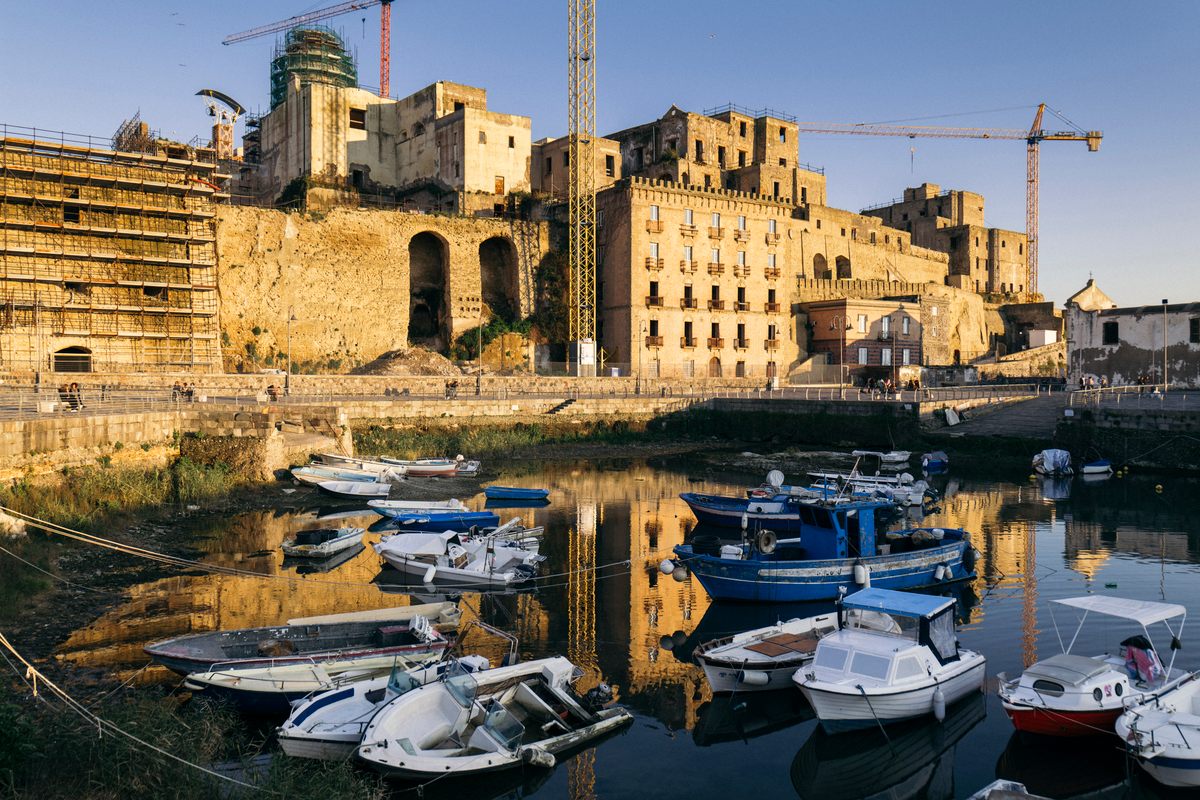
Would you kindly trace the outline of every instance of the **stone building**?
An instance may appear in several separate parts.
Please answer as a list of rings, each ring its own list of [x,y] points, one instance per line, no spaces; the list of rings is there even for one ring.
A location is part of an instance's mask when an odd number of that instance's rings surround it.
[[[1200,302],[1173,304],[1166,303],[1135,307],[1119,307],[1090,280],[1085,287],[1067,300],[1065,307],[1067,342],[1068,380],[1076,385],[1081,378],[1107,378],[1112,385],[1128,385],[1136,383],[1140,375],[1155,385],[1166,382],[1172,386],[1200,386]]]
[[[543,138],[532,144],[531,175],[531,184],[533,192],[555,198],[565,197],[568,191],[569,169],[569,137]],[[594,173],[597,190],[606,188],[622,177],[620,147],[619,142],[596,136]]]
[[[219,371],[220,365],[215,240],[216,201],[226,198],[214,151],[160,140],[136,117],[123,126],[111,141],[5,126],[0,145],[0,369],[15,373],[117,371]]]
[[[808,318],[812,353],[825,353],[829,363],[842,365],[845,377],[906,377],[914,368],[924,364],[922,349],[924,328],[921,323],[923,311],[928,310],[935,319],[940,312],[935,301],[929,309],[923,309],[920,298],[901,300],[874,300],[846,299],[814,302],[803,305]]]
[[[946,253],[949,257],[948,285],[980,293],[1024,296],[1030,284],[1029,278],[1026,235],[1018,232],[986,227],[984,223],[984,199],[982,195],[960,190],[941,191],[937,184],[925,183],[918,187],[905,189],[903,199],[862,210],[864,214],[877,217],[890,227],[911,233],[913,244]]]

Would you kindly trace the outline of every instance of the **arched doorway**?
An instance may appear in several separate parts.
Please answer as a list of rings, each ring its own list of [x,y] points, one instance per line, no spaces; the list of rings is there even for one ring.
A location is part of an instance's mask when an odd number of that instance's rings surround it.
[[[722,369],[721,362],[718,356],[714,356],[709,360],[708,371],[708,377],[713,378],[718,378],[722,377]]]
[[[410,344],[437,337],[444,326],[444,311],[447,282],[446,278],[449,259],[447,242],[432,232],[422,232],[414,236],[409,243],[410,299],[408,340]]]
[[[482,300],[490,309],[493,315],[509,321],[515,320],[519,315],[519,303],[517,291],[517,251],[512,241],[506,237],[496,236],[483,241],[479,247],[479,257]]]
[[[814,278],[819,279],[827,279],[831,278],[829,271],[827,260],[823,254],[817,253],[813,258],[813,270]]]
[[[56,351],[53,355],[53,371],[58,372],[67,372],[86,373],[92,371],[92,351],[86,347],[78,346],[71,346]]]
[[[850,259],[844,256],[837,256],[835,260],[837,279],[848,279],[852,278],[851,264]]]

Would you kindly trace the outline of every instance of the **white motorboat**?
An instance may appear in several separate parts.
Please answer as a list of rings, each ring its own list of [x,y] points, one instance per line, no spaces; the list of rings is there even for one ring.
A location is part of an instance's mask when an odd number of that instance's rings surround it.
[[[451,512],[467,512],[467,507],[459,499],[450,499],[437,501],[429,500],[376,500],[367,501],[367,506],[384,516],[394,516],[400,514],[440,513]]]
[[[1087,736],[1112,733],[1117,719],[1128,705],[1145,702],[1189,677],[1186,672],[1174,669],[1174,662],[1187,610],[1181,605],[1094,595],[1053,600],[1057,604],[1083,611],[1073,637],[1060,654],[1036,662],[1015,679],[1003,673],[999,675],[998,693],[1004,708],[1017,730],[1055,736]],[[1088,656],[1073,654],[1071,650],[1090,614],[1130,621],[1141,627],[1142,634],[1122,640],[1119,653]],[[1170,637],[1171,663],[1164,668],[1153,646],[1149,628],[1161,623]],[[1178,627],[1172,628],[1172,620],[1179,620]]]
[[[830,613],[806,618],[795,618],[769,626],[702,643],[693,653],[693,660],[702,666],[713,693],[755,691],[765,691],[792,687],[792,675],[801,667],[811,662],[820,638],[838,630],[837,615]],[[850,611],[864,627],[900,631],[894,621],[886,615],[873,612]]]
[[[1032,458],[1032,467],[1038,474],[1056,477],[1071,476],[1073,472],[1070,453],[1061,449],[1045,449]]]
[[[318,488],[328,493],[339,496],[359,498],[363,497],[376,498],[386,498],[391,491],[391,484],[379,482],[357,481],[323,481],[316,484]]]
[[[343,760],[350,757],[361,743],[367,724],[380,708],[406,692],[442,677],[449,666],[456,663],[469,672],[479,672],[490,667],[487,658],[469,654],[458,659],[407,670],[398,665],[384,674],[344,686],[326,690],[294,703],[287,721],[277,729],[277,738],[284,752],[293,757],[329,760]]]
[[[447,531],[440,533],[416,532],[390,537],[374,545],[375,551],[406,578],[418,583],[448,588],[503,588],[523,583],[533,578],[537,570],[537,564],[545,559],[537,553],[493,537],[463,538],[458,532]]]
[[[583,673],[564,657],[553,657],[471,674],[451,669],[442,680],[407,692],[389,702],[370,719],[355,755],[368,766],[389,776],[424,780],[432,776],[481,774],[517,768],[524,764],[546,768],[555,767],[559,756],[584,748],[595,740],[632,722],[633,716],[622,708],[600,708],[600,699],[579,698],[571,686]]]
[[[878,459],[883,464],[904,464],[909,462],[911,458],[911,451],[890,451],[886,452],[861,450],[855,450],[850,454],[859,458],[866,457]]]
[[[944,716],[946,706],[982,688],[987,661],[981,654],[958,647],[954,623],[954,599],[867,587],[842,600],[843,608],[888,614],[901,630],[893,632],[868,629],[848,616],[839,630],[819,640],[813,662],[795,673],[793,678],[827,730],[872,726],[932,714],[939,719]]]
[[[326,558],[354,546],[360,542],[365,530],[359,527],[345,527],[337,529],[314,529],[298,531],[293,537],[282,542],[281,548],[286,556],[312,558]]]
[[[395,465],[405,467],[407,476],[414,477],[447,477],[470,476],[477,474],[480,467],[480,462],[466,460],[460,455],[454,459],[444,458],[424,458],[407,460],[387,457],[381,457],[380,461],[389,465]]]
[[[389,463],[379,460],[328,453],[323,453],[313,457],[313,464],[333,468],[351,469],[381,475],[386,475],[387,479],[394,480],[404,477],[407,471],[401,464]]]
[[[1136,759],[1140,767],[1160,783],[1175,787],[1200,787],[1200,672],[1196,672],[1166,691],[1157,694],[1145,702],[1129,705],[1115,723],[1115,731],[1126,743],[1127,749]]]

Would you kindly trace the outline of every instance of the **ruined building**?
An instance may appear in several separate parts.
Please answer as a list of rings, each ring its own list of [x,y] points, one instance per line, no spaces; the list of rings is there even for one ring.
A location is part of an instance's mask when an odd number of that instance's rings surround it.
[[[124,124],[112,141],[4,126],[0,135],[0,369],[29,372],[220,370],[214,203],[225,198],[214,152],[159,139],[136,117]]]

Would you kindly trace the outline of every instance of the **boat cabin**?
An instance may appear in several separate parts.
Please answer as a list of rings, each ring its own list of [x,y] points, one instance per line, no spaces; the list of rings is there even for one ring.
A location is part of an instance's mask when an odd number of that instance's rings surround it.
[[[881,634],[876,626],[862,627],[862,614],[856,615],[841,614],[841,629],[859,629],[867,633],[908,640],[916,645],[927,648],[942,665],[959,659],[954,612],[955,598],[920,594],[873,588],[866,588],[844,598],[840,606],[842,612],[852,609],[889,615],[897,626],[890,632]],[[897,677],[902,677],[910,667],[897,658]]]
[[[796,508],[803,529],[798,539],[780,539],[774,556],[780,560],[808,560],[868,557],[877,555],[876,540],[876,510],[882,508],[890,508],[890,504],[869,501],[865,502],[831,504],[807,502],[797,503]]]

